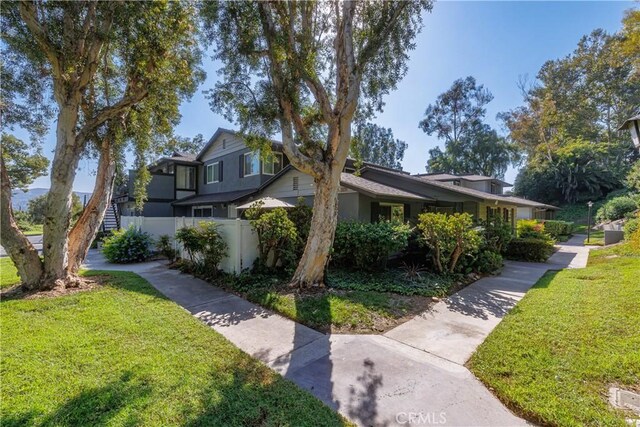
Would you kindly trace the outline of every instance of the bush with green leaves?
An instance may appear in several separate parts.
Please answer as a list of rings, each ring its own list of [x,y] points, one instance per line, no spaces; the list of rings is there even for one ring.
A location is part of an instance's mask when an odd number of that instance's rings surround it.
[[[502,268],[503,264],[503,258],[501,254],[491,250],[481,250],[475,260],[473,267],[474,270],[480,273],[493,273]]]
[[[308,238],[313,211],[311,207],[305,204],[305,199],[300,196],[295,207],[291,208],[287,211],[288,216],[294,224],[297,232],[296,249],[296,257],[299,258],[303,253]]]
[[[523,239],[532,239],[551,240],[551,237],[545,232],[543,223],[541,223],[534,219],[528,220],[518,220],[516,227],[517,231],[517,237]]]
[[[625,240],[630,240],[632,236],[636,231],[640,230],[640,217],[635,217],[637,218],[632,218],[626,221],[624,225],[624,236]]]
[[[511,224],[500,216],[495,215],[485,221],[480,219],[478,222],[482,229],[482,235],[484,239],[482,246],[482,249],[491,251],[499,254],[503,252],[503,251],[514,236]]]
[[[103,244],[102,253],[109,262],[114,263],[129,263],[145,261],[151,254],[152,239],[150,235],[135,227],[131,226],[130,228],[113,231],[112,234],[104,239]]]
[[[165,257],[171,262],[175,260],[177,253],[172,244],[171,237],[168,235],[161,235],[158,240],[156,244],[156,248],[161,255]]]
[[[337,226],[333,246],[332,262],[338,265],[349,267],[364,271],[377,271],[385,269],[389,256],[402,250],[407,246],[411,228],[408,224],[386,221],[381,221],[376,223],[352,222],[339,222]]]
[[[259,256],[258,261],[260,266],[272,269],[280,266],[286,268],[292,265],[295,261],[297,238],[298,236],[294,222],[289,218],[286,211],[282,208],[278,208],[266,211],[259,207],[248,209],[246,215],[258,237],[258,244]]]
[[[211,221],[201,221],[197,227],[183,227],[176,232],[176,240],[182,244],[183,248],[187,253],[195,273],[204,276],[208,278],[217,276],[219,272],[219,264],[227,255],[228,246],[220,234],[218,229],[219,225]]]
[[[507,247],[505,254],[506,258],[516,260],[534,262],[544,262],[553,254],[554,250],[553,241],[549,239],[529,238],[517,238],[512,240]]]
[[[547,220],[543,222],[544,231],[548,234],[553,238],[556,239],[560,236],[564,236],[572,234],[573,229],[573,222],[562,221],[558,220]]]
[[[639,200],[638,196],[619,196],[621,197],[616,197],[608,201],[597,211],[596,218],[596,222],[612,221],[624,218],[628,214],[638,209],[639,207]]]
[[[419,215],[418,228],[422,234],[424,244],[429,248],[434,267],[437,272],[454,272],[459,260],[464,257],[476,253],[479,249],[482,242],[481,232],[473,226],[472,216],[466,213],[449,215],[442,213],[424,213]]]

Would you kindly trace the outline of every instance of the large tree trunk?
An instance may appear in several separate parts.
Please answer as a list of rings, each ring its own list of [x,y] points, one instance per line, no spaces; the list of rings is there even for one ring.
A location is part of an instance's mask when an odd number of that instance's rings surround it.
[[[63,106],[58,115],[56,136],[57,140],[56,149],[51,171],[51,186],[47,198],[47,203],[43,231],[44,279],[41,285],[42,289],[54,287],[58,281],[67,282],[69,278],[68,265],[68,234],[71,217],[72,195],[72,188],[82,149],[76,138],[76,128],[78,117],[78,106],[72,103]]]
[[[292,279],[291,285],[299,287],[324,286],[325,280],[325,272],[330,250],[332,246],[338,217],[338,194],[342,167],[335,166],[319,179],[315,178],[315,193],[310,231],[303,254]]]
[[[41,281],[43,273],[43,266],[37,251],[30,242],[19,229],[14,219],[11,200],[11,187],[9,177],[4,163],[4,159],[0,156],[1,189],[0,206],[0,242],[6,250],[17,269],[24,288],[29,289],[33,289],[37,287]]]
[[[110,205],[116,172],[116,163],[111,148],[110,139],[105,139],[102,144],[96,177],[94,190],[90,199],[80,217],[69,234],[69,247],[68,270],[70,274],[76,274],[87,254],[90,246],[95,237],[104,218],[107,209]]]

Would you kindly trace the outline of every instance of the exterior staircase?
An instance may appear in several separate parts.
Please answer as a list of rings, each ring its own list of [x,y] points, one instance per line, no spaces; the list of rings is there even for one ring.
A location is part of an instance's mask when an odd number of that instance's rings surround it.
[[[101,229],[104,233],[112,230],[116,230],[120,229],[120,217],[116,203],[111,203],[107,209],[101,226]]]

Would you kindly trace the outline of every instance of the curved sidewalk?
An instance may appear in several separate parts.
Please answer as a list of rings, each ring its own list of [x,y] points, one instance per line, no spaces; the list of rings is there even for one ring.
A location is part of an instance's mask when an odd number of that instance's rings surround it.
[[[118,266],[120,270],[134,271],[146,279],[162,293],[182,306],[244,351],[262,361],[359,425],[417,425],[498,426],[527,425],[502,405],[462,364],[508,311],[547,269],[583,266],[588,256],[588,250],[570,241],[545,264],[507,262],[502,275],[480,280],[437,304],[433,309],[382,335],[325,335],[278,315],[193,277],[168,269],[159,263]],[[114,269],[112,265],[104,263],[99,254],[93,251],[87,261],[87,267],[95,269]]]

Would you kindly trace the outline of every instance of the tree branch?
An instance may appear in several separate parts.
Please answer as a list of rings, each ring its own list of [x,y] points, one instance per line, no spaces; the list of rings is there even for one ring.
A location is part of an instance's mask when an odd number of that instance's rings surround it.
[[[61,62],[57,48],[49,39],[44,28],[38,20],[37,17],[37,10],[34,2],[22,0],[19,7],[21,17],[34,37],[37,43],[40,45],[51,64],[54,78],[58,79],[62,78],[62,73]]]

